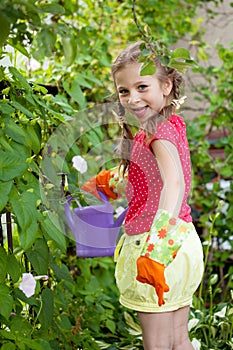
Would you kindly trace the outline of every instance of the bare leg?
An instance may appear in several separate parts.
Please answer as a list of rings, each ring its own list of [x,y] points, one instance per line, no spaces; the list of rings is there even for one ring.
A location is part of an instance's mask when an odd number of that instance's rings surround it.
[[[146,313],[138,312],[138,316],[142,329],[143,340],[144,350],[194,350],[188,336],[188,330],[187,325],[188,321],[189,307],[185,307],[178,310],[172,312],[154,313]]]
[[[188,333],[188,324],[189,310],[189,306],[176,310],[178,311],[173,312],[173,346],[172,350],[193,350],[193,347],[190,341]]]
[[[143,344],[145,350],[172,350],[173,342],[173,317],[172,312],[160,313],[144,313],[138,312],[138,317],[142,328]]]

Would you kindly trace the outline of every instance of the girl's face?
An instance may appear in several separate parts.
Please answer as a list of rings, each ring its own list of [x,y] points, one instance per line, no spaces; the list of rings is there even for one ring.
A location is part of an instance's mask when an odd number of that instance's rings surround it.
[[[171,80],[163,83],[159,81],[156,75],[140,76],[140,71],[141,63],[134,63],[126,66],[115,73],[115,82],[120,101],[124,108],[135,115],[141,123],[143,123],[156,113],[156,114],[160,112],[165,105],[166,101],[166,97],[171,92],[172,86]]]

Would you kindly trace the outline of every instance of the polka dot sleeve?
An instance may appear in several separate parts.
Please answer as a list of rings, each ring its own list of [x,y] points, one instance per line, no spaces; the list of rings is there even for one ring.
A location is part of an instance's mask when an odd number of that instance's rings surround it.
[[[186,136],[186,126],[182,118],[176,115],[172,115],[169,120],[164,121],[158,124],[157,126],[157,130],[155,135],[151,141],[159,139],[163,139],[172,142],[178,149],[182,143],[182,147],[184,147],[188,150],[188,142]]]

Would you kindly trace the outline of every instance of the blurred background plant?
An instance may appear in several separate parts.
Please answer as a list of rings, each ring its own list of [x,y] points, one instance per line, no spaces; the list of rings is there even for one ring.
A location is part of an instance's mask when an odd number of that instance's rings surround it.
[[[0,343],[3,350],[26,349],[142,349],[141,333],[134,313],[121,307],[118,301],[118,293],[114,279],[114,265],[112,257],[88,259],[78,258],[75,253],[75,242],[67,237],[51,218],[52,209],[42,196],[40,180],[42,157],[47,142],[60,125],[67,127],[74,118],[79,118],[81,136],[70,148],[65,161],[58,156],[63,144],[54,145],[52,156],[56,164],[61,164],[61,172],[68,173],[71,189],[78,188],[79,176],[72,168],[71,162],[73,155],[84,155],[104,141],[118,138],[120,129],[116,123],[110,128],[103,112],[99,117],[99,124],[86,126],[85,112],[98,104],[114,101],[114,93],[110,73],[111,62],[127,44],[141,38],[132,10],[132,4],[142,28],[149,28],[155,39],[161,41],[165,46],[176,48],[181,42],[193,55],[199,66],[189,70],[188,86],[194,99],[183,111],[184,115],[194,115],[187,124],[193,167],[193,187],[191,199],[194,221],[203,243],[206,268],[202,283],[194,299],[190,320],[190,334],[196,349],[232,349],[232,243],[233,222],[232,169],[233,156],[232,147],[233,86],[232,82],[233,58],[232,43],[225,47],[222,42],[215,45],[218,63],[210,63],[211,54],[210,45],[204,38],[206,19],[208,24],[222,13],[228,21],[232,21],[232,7],[224,14],[222,1],[177,0],[170,2],[148,0],[135,2],[114,0],[100,1],[82,1],[66,0],[34,1],[2,0],[0,4],[0,87],[1,91],[0,108],[1,115],[0,160],[0,208],[1,212],[0,233]],[[48,280],[37,281],[34,295],[28,298],[19,287],[23,273],[48,276]],[[98,159],[93,156],[92,168],[99,165]],[[44,188],[48,192],[54,184],[47,182]],[[194,82],[193,75],[204,78]],[[194,108],[196,100],[198,108]]]

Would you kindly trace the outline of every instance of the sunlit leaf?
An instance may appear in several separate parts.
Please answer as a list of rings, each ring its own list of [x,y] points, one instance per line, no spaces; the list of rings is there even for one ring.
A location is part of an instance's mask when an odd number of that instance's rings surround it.
[[[143,76],[148,75],[152,75],[156,73],[156,69],[155,65],[153,61],[151,61],[147,62],[143,63],[143,64],[140,69],[140,75]]]
[[[30,85],[22,74],[14,67],[9,67],[9,71],[12,75],[13,79],[19,82],[23,88],[28,89],[26,90],[31,90],[31,86]]]
[[[75,39],[72,35],[68,35],[70,36],[64,36],[62,37],[62,41],[64,56],[64,62],[66,66],[70,66],[74,61],[76,57],[77,49],[77,43]]]
[[[171,56],[173,59],[178,58],[187,59],[191,59],[189,50],[188,50],[184,48],[178,48],[176,49],[172,52]]]

